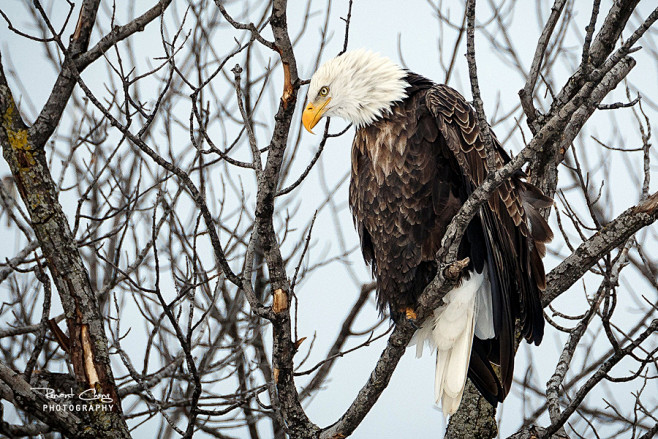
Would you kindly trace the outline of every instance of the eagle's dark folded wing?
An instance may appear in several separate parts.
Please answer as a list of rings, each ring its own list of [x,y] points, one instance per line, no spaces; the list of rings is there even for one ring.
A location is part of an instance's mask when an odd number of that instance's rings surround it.
[[[511,386],[514,356],[514,319],[519,318],[523,336],[530,342],[539,343],[543,336],[544,322],[540,300],[541,290],[545,289],[545,274],[541,258],[545,252],[544,243],[552,239],[552,231],[537,210],[553,202],[535,187],[523,180],[525,176],[520,170],[495,190],[486,205],[481,208],[479,216],[484,232],[487,248],[488,273],[492,287],[495,339],[484,342],[476,340],[475,348],[491,352],[489,358],[501,365],[504,396]],[[487,155],[474,110],[458,92],[446,85],[435,85],[426,93],[426,104],[435,118],[446,145],[453,154],[472,190],[483,182],[487,175]],[[492,132],[492,139],[495,146],[495,162],[497,169],[510,160]],[[479,344],[488,343],[487,350]]]

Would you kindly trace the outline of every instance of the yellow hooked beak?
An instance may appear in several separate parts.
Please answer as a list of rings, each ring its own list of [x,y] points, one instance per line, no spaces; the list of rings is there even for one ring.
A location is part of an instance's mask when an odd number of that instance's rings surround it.
[[[312,131],[313,127],[317,124],[322,117],[326,111],[326,107],[331,100],[330,96],[323,103],[322,101],[318,107],[311,102],[307,105],[302,115],[302,122],[306,130],[312,134],[314,134]]]

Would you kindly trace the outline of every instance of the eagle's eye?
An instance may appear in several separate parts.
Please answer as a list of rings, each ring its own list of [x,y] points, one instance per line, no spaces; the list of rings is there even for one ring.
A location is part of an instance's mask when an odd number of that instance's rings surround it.
[[[320,90],[318,95],[323,97],[328,95],[329,91],[329,87],[325,86],[323,86]]]

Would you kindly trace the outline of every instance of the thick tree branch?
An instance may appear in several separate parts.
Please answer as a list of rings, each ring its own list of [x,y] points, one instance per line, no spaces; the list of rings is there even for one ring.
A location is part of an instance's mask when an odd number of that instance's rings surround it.
[[[283,91],[275,118],[275,123],[264,170],[259,179],[254,231],[251,239],[258,239],[261,245],[270,276],[271,288],[273,295],[273,309],[275,316],[273,320],[273,351],[272,358],[273,372],[282,414],[292,437],[314,437],[320,429],[309,420],[301,404],[294,380],[294,371],[293,358],[297,349],[292,333],[290,311],[290,287],[273,222],[274,204],[283,160],[300,84],[291,40],[288,33],[287,12],[287,0],[273,0],[270,22],[277,50],[280,56],[284,73]]]
[[[30,141],[36,148],[42,148],[53,133],[59,122],[76,83],[75,78],[66,66],[87,49],[99,6],[101,0],[84,0],[81,5],[77,26],[65,54],[65,58],[60,72],[53,87],[50,95],[34,123],[28,130]],[[62,41],[58,41],[59,45],[63,45]]]
[[[145,27],[155,19],[163,14],[173,0],[158,0],[156,4],[143,14],[124,25],[120,26],[115,26],[109,33],[104,36],[90,49],[76,57],[74,61],[77,69],[81,71],[99,58],[118,43],[138,32],[144,31]]]
[[[481,438],[485,438],[496,437],[498,430],[496,419],[496,409],[482,396],[469,379],[466,384],[463,397],[458,410],[455,414],[450,417],[444,439]]]
[[[32,226],[58,291],[65,312],[69,332],[71,361],[77,380],[90,388],[100,387],[113,401],[112,410],[98,415],[97,432],[104,430],[104,437],[129,437],[128,429],[124,419],[111,368],[104,327],[104,320],[100,312],[88,275],[66,217],[59,202],[56,186],[51,176],[44,150],[33,143],[28,134],[28,130],[20,115],[6,80],[3,68],[0,63],[0,112],[2,116],[0,136],[4,156],[11,170],[18,190],[30,216]]]
[[[572,98],[587,80],[593,68],[599,68],[612,52],[633,11],[639,2],[639,0],[621,0],[613,4],[609,11],[600,30],[591,45],[589,58],[586,58],[587,64],[581,64],[557,95],[552,104],[550,112],[552,114]]]

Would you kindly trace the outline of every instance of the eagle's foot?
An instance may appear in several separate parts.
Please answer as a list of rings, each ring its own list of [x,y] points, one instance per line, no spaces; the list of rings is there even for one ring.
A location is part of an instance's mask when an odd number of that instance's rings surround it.
[[[396,323],[400,323],[401,321],[405,320],[411,324],[415,329],[418,329],[417,320],[417,315],[415,311],[412,307],[401,307],[392,315],[393,319]]]
[[[408,320],[412,320],[413,321],[417,320],[417,315],[414,309],[410,307],[407,307],[400,310],[403,312]]]

